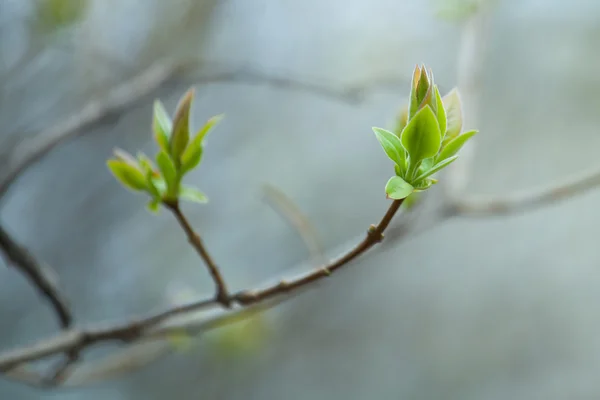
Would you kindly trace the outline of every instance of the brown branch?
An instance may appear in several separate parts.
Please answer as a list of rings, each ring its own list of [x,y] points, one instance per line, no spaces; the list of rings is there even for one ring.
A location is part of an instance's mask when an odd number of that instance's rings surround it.
[[[262,301],[281,294],[286,293],[329,276],[338,269],[349,263],[375,245],[383,240],[383,234],[397,211],[404,200],[395,200],[390,207],[378,225],[370,227],[365,238],[351,250],[337,259],[324,266],[290,281],[282,281],[277,284],[259,290],[251,291],[243,291],[233,295],[233,299],[240,304],[244,305],[251,304]]]
[[[157,314],[131,322],[101,328],[79,329],[71,330],[55,337],[38,343],[30,347],[17,349],[0,356],[0,371],[5,373],[22,364],[64,352],[77,351],[100,342],[116,341],[121,342],[131,342],[142,338],[158,325],[168,322],[170,318],[205,309],[219,306],[222,302],[212,298],[199,302],[172,308]],[[242,306],[260,304],[271,300],[275,301],[278,296],[288,293],[296,289],[307,287],[332,273],[357,258],[383,239],[383,234],[402,203],[401,199],[393,202],[385,215],[377,226],[371,226],[365,238],[356,246],[339,258],[325,266],[292,280],[282,282],[259,290],[245,290],[229,296],[227,300],[229,304],[236,302]],[[169,332],[168,327],[164,327],[161,334]],[[152,333],[158,335],[160,331]]]
[[[168,309],[148,317],[113,325],[101,327],[94,327],[86,329],[75,329],[69,330],[52,338],[44,340],[30,347],[17,349],[13,351],[4,353],[0,358],[0,372],[7,372],[22,363],[29,362],[74,349],[79,351],[84,348],[100,342],[131,342],[141,338],[150,329],[176,316],[198,311],[220,305],[213,299],[208,299]]]
[[[8,264],[12,264],[24,274],[38,291],[47,299],[55,311],[62,328],[67,328],[71,325],[73,318],[66,301],[61,294],[51,275],[50,267],[41,264],[25,249],[16,242],[4,228],[1,224],[0,226],[0,248],[4,254]]]
[[[215,300],[224,306],[229,308],[231,305],[231,301],[225,281],[218,267],[208,252],[200,236],[196,233],[183,213],[182,213],[178,202],[171,203],[164,203],[167,208],[171,211],[176,218],[179,224],[184,231],[187,237],[189,242],[203,260],[204,261],[215,284],[216,288]]]

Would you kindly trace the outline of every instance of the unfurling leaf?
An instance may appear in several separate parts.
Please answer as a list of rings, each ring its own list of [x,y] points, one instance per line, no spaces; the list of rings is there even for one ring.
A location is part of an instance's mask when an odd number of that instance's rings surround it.
[[[208,202],[208,198],[199,190],[193,187],[185,185],[180,185],[179,191],[178,195],[179,199],[197,203],[204,203]]]
[[[448,158],[458,153],[458,152],[468,140],[472,138],[472,137],[479,132],[477,130],[473,130],[464,133],[446,143],[436,158],[437,163],[438,162]]]
[[[157,99],[154,103],[153,128],[155,140],[161,150],[169,152],[169,138],[171,134],[172,130],[172,122],[161,101]]]
[[[402,169],[405,165],[405,151],[400,140],[396,135],[391,132],[381,128],[373,127],[373,131],[388,157],[397,165]]]
[[[177,173],[173,161],[169,155],[165,151],[161,151],[157,154],[156,159],[157,163],[166,184],[167,192],[168,196],[174,196],[177,192],[177,180],[178,182]]]
[[[405,198],[411,194],[414,190],[413,186],[408,183],[398,176],[393,176],[395,177],[390,178],[386,185],[385,192],[386,190],[387,197],[397,200]]]
[[[415,116],[411,119],[402,133],[401,142],[403,146],[407,151],[410,158],[410,164],[414,166],[422,160],[427,158],[434,157],[437,153],[441,144],[441,137],[439,127],[436,116],[429,106],[425,106],[415,114]]]
[[[147,190],[147,184],[146,179],[141,170],[125,161],[118,159],[112,159],[107,161],[107,165],[109,169],[118,181],[127,188],[134,191],[143,191]]]
[[[157,197],[161,197],[161,194],[158,189],[155,185],[153,181],[154,177],[159,175],[155,167],[150,159],[144,154],[140,152],[137,155],[137,159],[142,170],[146,178],[146,182],[148,187],[148,191],[152,196]]]
[[[421,180],[415,187],[413,192],[418,193],[422,192],[426,190],[434,184],[437,183],[437,180],[430,178],[425,178],[427,179]]]
[[[419,171],[426,171],[432,168],[434,164],[434,158],[429,158],[422,160],[422,161],[419,167]]]
[[[219,114],[209,119],[201,129],[199,130],[194,138],[194,141],[199,143],[201,144],[208,133],[224,118],[224,114]]]
[[[129,153],[119,148],[115,148],[113,151],[115,158],[128,164],[136,168],[139,168],[138,160]]]
[[[201,160],[203,153],[203,140],[210,131],[223,117],[223,115],[219,115],[209,119],[192,140],[182,155],[181,160],[181,171],[182,175],[198,166]]]
[[[444,140],[448,141],[459,135],[462,129],[463,118],[461,100],[458,90],[456,88],[452,90],[442,99],[446,114],[446,130]]]
[[[146,209],[150,212],[154,214],[158,214],[160,210],[161,200],[160,198],[154,198],[147,204]]]
[[[435,92],[436,114],[437,118],[440,129],[441,137],[443,141],[446,130],[447,122],[447,118],[445,110],[441,96],[439,90],[437,86],[435,86]]]
[[[418,97],[418,92],[421,78],[422,70],[417,64],[413,72],[413,76],[411,84],[411,91],[409,107],[409,120],[415,115],[418,109],[420,104],[420,100]]]
[[[415,181],[418,182],[430,176],[444,168],[454,161],[458,158],[458,155],[454,155],[454,156],[444,159],[427,171],[426,171],[418,177],[417,177]]]
[[[181,156],[185,150],[188,144],[190,135],[189,132],[189,124],[191,109],[194,97],[194,89],[190,88],[182,98],[177,106],[173,120],[173,127],[170,139],[170,153],[177,169],[181,164]]]

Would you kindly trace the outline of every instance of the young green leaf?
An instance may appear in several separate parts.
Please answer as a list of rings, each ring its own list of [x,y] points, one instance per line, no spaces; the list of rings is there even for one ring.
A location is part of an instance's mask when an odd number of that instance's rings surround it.
[[[414,189],[414,193],[418,193],[422,192],[426,190],[438,181],[435,180],[430,178],[427,178],[419,182],[416,185]]]
[[[428,158],[423,160],[419,166],[419,171],[426,171],[433,167],[434,163],[434,158]]]
[[[210,118],[205,124],[197,133],[193,140],[194,141],[200,143],[202,143],[207,134],[224,118],[224,114],[220,114]]]
[[[166,183],[167,191],[169,195],[173,195],[178,192],[176,188],[177,184],[177,173],[173,161],[169,155],[163,150],[157,154],[156,159],[158,166]]]
[[[160,210],[161,200],[160,198],[154,198],[146,205],[146,209],[150,212],[154,214],[158,214]]]
[[[441,96],[439,90],[437,86],[435,86],[435,92],[436,114],[440,130],[442,140],[444,139],[445,131],[446,133],[447,118],[445,110]]]
[[[421,70],[417,64],[414,70],[411,85],[411,92],[409,106],[409,110],[408,119],[410,120],[416,113],[420,104],[420,100],[418,99],[417,92],[418,87],[421,76]]]
[[[386,185],[385,190],[388,198],[397,200],[405,198],[411,194],[414,190],[413,186],[408,183],[398,176],[393,176],[395,177],[390,178]]]
[[[450,140],[459,135],[462,129],[463,116],[460,96],[457,89],[455,88],[448,93],[442,100],[446,113],[446,120],[447,118],[445,139]]]
[[[133,191],[143,191],[147,190],[147,184],[146,179],[141,170],[122,160],[112,159],[107,161],[107,165],[109,169],[118,181],[127,188]]]
[[[203,152],[203,140],[210,131],[223,118],[223,114],[210,118],[204,126],[199,130],[182,155],[181,160],[181,167],[182,175],[198,166],[201,160]]]
[[[437,119],[431,108],[427,105],[416,113],[414,117],[411,119],[402,133],[401,142],[403,146],[407,151],[410,158],[410,163],[414,166],[418,164],[421,160],[435,156],[440,148],[441,142],[441,136]]]
[[[194,97],[194,89],[190,88],[180,101],[176,109],[173,121],[173,129],[170,141],[170,153],[177,169],[181,164],[181,156],[188,144],[189,140],[189,123],[192,105]]]
[[[203,148],[202,144],[190,144],[182,156],[181,163],[181,174],[182,176],[196,167],[200,164],[202,158],[203,152]]]
[[[188,201],[198,203],[204,203],[208,202],[208,198],[201,192],[197,189],[193,187],[185,185],[180,185],[179,192],[179,198]]]
[[[453,156],[445,159],[435,165],[430,169],[421,174],[419,177],[417,177],[415,181],[418,182],[430,176],[444,168],[454,161],[458,158],[458,154]]]
[[[446,143],[436,158],[436,162],[438,162],[448,158],[456,154],[462,148],[464,144],[476,134],[479,132],[477,130],[473,130],[464,133]]]
[[[164,178],[161,176],[156,176],[152,178],[152,182],[153,184],[158,190],[161,194],[161,198],[167,191],[167,185]]]
[[[143,153],[139,152],[137,155],[138,162],[146,178],[146,182],[148,187],[148,191],[152,196],[157,197],[161,197],[161,194],[156,186],[155,186],[152,178],[157,175],[156,168],[153,164],[151,160]]]
[[[405,151],[400,140],[396,135],[391,132],[381,128],[373,127],[372,129],[388,157],[397,165],[402,169],[405,165]]]
[[[168,152],[169,150],[169,138],[171,134],[172,130],[172,122],[161,101],[157,99],[154,103],[153,128],[155,140],[159,147],[159,148]]]
[[[427,70],[426,70],[425,66],[422,66],[419,79],[416,90],[417,101],[420,107],[423,103],[427,103],[427,98],[432,96],[430,92],[431,87],[430,82]]]

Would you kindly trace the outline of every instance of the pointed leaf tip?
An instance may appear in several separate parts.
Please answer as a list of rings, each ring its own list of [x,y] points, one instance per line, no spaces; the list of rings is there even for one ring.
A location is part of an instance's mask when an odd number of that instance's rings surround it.
[[[107,160],[107,165],[110,171],[121,184],[132,191],[143,191],[147,190],[146,178],[140,169],[122,160],[116,159]]]
[[[180,165],[180,157],[185,150],[188,144],[190,136],[190,120],[191,108],[195,94],[195,90],[192,86],[184,95],[179,102],[173,120],[173,129],[170,141],[170,152],[177,167]]]

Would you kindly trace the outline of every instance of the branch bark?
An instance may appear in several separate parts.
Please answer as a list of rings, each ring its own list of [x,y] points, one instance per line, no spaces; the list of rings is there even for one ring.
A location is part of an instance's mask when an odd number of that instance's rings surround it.
[[[0,247],[6,258],[7,263],[13,265],[22,272],[43,297],[47,299],[53,308],[58,318],[61,328],[67,328],[72,324],[73,318],[66,300],[62,295],[54,278],[54,272],[47,266],[41,264],[24,248],[12,238],[10,234],[0,224]]]
[[[101,328],[73,329],[55,337],[38,343],[30,347],[15,350],[0,356],[0,372],[6,373],[24,363],[42,359],[52,355],[67,352],[79,351],[91,345],[101,342],[132,342],[145,337],[155,327],[174,317],[221,305],[218,299],[211,298],[206,300],[170,309],[154,315],[131,322]],[[227,301],[231,304],[236,303],[243,307],[251,305],[258,305],[271,301],[276,301],[279,296],[290,293],[298,289],[307,287],[325,277],[329,276],[334,272],[355,259],[383,240],[383,235],[402,203],[402,200],[396,200],[391,205],[378,225],[370,227],[365,238],[353,248],[340,257],[326,265],[288,281],[284,281],[258,290],[244,290],[229,296]]]
[[[203,260],[207,267],[216,287],[215,300],[224,306],[228,308],[231,306],[231,301],[225,281],[218,267],[208,252],[201,238],[194,230],[181,210],[178,202],[171,204],[164,203],[165,205],[173,214],[184,231],[187,237],[189,242]]]

